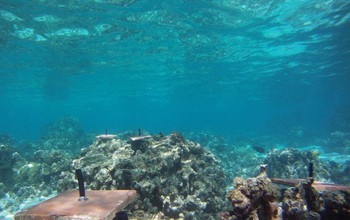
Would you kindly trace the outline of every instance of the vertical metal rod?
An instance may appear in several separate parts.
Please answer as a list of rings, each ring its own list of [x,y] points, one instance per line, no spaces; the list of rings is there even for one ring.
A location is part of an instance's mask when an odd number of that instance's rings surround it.
[[[137,135],[141,136],[142,132],[141,134],[141,129],[139,127],[138,132],[139,134]]]
[[[81,169],[77,169],[76,172],[76,177],[78,180],[79,192],[79,196],[80,196],[78,200],[79,201],[89,200],[88,199],[86,196],[85,192],[84,181]]]
[[[309,174],[309,178],[313,178],[313,163],[310,162],[309,165],[308,170]]]
[[[314,176],[313,178],[314,175],[313,170],[314,172],[313,163],[310,162],[309,165],[308,169],[309,175],[309,184],[313,184],[314,180]]]

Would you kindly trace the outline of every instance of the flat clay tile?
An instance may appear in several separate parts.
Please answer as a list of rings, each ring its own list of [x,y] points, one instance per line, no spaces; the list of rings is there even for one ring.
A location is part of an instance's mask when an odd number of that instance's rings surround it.
[[[82,201],[78,201],[79,197],[79,191],[68,191],[26,210],[20,212],[15,215],[15,220],[87,220],[111,220],[115,217],[116,213],[122,210],[136,198],[137,194],[135,190],[94,190],[90,191],[86,191],[86,196],[89,200]]]

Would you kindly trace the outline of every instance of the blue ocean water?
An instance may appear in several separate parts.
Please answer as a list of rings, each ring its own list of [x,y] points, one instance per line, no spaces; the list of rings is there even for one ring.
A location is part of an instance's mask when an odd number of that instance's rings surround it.
[[[307,1],[249,0],[191,0],[177,1],[113,0],[27,1],[17,0],[10,1],[2,0],[0,4],[0,132],[13,135],[17,139],[33,140],[40,136],[44,125],[66,115],[77,117],[89,132],[103,132],[106,127],[113,132],[143,128],[153,132],[190,131],[209,130],[229,136],[271,134],[280,135],[296,127],[302,127],[321,134],[335,128],[333,118],[341,116],[345,125],[349,123],[350,107],[350,4],[348,0],[311,0]]]
[[[81,147],[88,147],[85,136],[79,140],[80,127],[62,132],[62,127],[43,138],[49,125],[69,115],[68,122],[78,120],[87,134],[117,133],[141,129],[152,134],[178,132],[183,133],[213,151],[228,178],[253,176],[259,163],[275,161],[274,166],[279,168],[286,164],[286,170],[298,171],[285,178],[300,178],[297,174],[304,175],[305,164],[315,158],[319,180],[349,185],[350,123],[350,0],[167,0],[163,1],[127,0],[0,0],[0,219],[13,219],[13,214],[57,194],[58,183],[62,170],[68,173],[72,159]],[[295,161],[290,162],[273,160],[280,155],[291,155]],[[244,141],[230,142],[226,140],[245,137]],[[6,142],[9,134],[17,143]],[[299,151],[286,148],[295,146]],[[69,133],[76,139],[69,140]],[[288,173],[283,170],[275,175]]]

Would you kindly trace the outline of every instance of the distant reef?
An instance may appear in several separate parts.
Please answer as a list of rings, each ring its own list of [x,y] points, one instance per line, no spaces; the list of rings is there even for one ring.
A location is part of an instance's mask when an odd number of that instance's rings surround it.
[[[79,154],[81,149],[82,148],[87,146],[94,140],[94,136],[90,134],[90,135],[85,133],[82,125],[77,118],[71,117],[65,116],[67,117],[61,117],[58,121],[47,124],[43,130],[43,134],[36,145],[35,148],[43,150],[63,150],[70,154]]]

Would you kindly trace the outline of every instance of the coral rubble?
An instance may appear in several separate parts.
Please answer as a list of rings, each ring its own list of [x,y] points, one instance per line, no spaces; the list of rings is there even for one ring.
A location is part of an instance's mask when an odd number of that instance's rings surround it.
[[[187,140],[178,133],[173,134],[156,138],[144,139],[141,143],[135,144],[119,139],[115,139],[104,142],[95,142],[88,148],[83,150],[80,158],[74,160],[72,165],[74,169],[81,168],[84,174],[88,189],[137,189],[139,197],[135,203],[131,207],[131,211],[136,213],[136,210],[155,214],[161,212],[167,217],[178,218],[182,216],[186,219],[216,219],[215,215],[225,206],[225,176],[213,154],[203,148],[198,144]],[[62,190],[70,188],[75,182],[73,172],[67,172],[61,175],[60,185]]]

